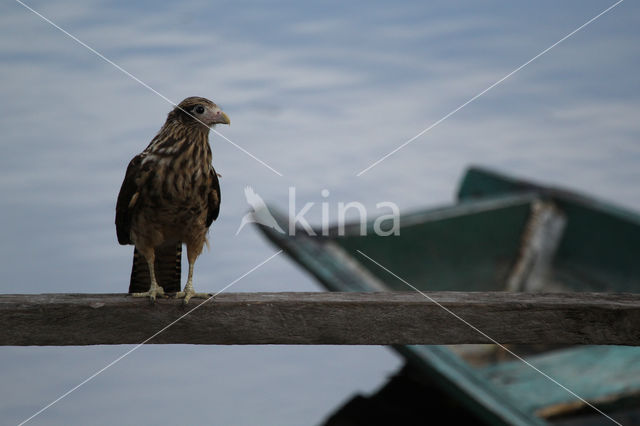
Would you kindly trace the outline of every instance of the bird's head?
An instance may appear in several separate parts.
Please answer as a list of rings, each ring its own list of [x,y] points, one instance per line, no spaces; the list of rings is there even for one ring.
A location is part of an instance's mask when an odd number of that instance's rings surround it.
[[[190,97],[183,100],[169,115],[169,119],[176,118],[186,125],[204,125],[211,127],[217,124],[230,124],[230,119],[216,104],[206,98],[198,97]]]

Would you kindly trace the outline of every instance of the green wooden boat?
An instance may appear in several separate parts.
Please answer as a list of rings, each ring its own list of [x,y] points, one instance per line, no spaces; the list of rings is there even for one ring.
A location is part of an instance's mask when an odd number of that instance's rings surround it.
[[[640,215],[571,191],[536,184],[475,167],[468,170],[459,188],[456,205],[401,215],[399,236],[378,236],[369,222],[367,236],[361,236],[359,224],[347,225],[342,236],[335,227],[324,237],[310,236],[302,230],[291,236],[260,225],[263,233],[331,291],[408,291],[407,285],[359,254],[360,250],[421,290],[550,292],[559,291],[640,292]],[[527,425],[570,422],[572,418],[591,424],[611,424],[610,420],[598,413],[566,390],[495,345],[429,346],[394,346],[412,367],[443,392],[460,403],[481,421],[491,424]],[[640,408],[640,347],[588,346],[548,347],[533,345],[526,347],[509,347],[516,353],[576,394],[611,415],[638,416],[628,411]],[[287,219],[276,213],[276,220],[285,225]]]

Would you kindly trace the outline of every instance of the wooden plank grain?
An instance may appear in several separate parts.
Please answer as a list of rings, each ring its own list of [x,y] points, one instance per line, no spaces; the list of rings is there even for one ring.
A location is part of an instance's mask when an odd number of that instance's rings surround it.
[[[478,330],[503,344],[595,344],[640,345],[640,294],[562,293],[544,294],[496,292],[439,292],[425,293],[429,298],[417,292],[393,292],[359,293],[319,292],[315,293],[223,293],[208,301],[192,299],[189,305],[183,306],[180,300],[160,299],[153,306],[145,299],[137,299],[124,294],[68,294],[0,295],[0,345],[56,345],[138,344],[171,325],[147,342],[155,344],[324,344],[375,345],[491,343]],[[453,316],[443,306],[460,317]]]

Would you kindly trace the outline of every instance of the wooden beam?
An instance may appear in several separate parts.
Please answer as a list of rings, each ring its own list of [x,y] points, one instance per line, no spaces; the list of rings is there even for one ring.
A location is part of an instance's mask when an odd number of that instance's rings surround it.
[[[148,342],[158,344],[342,344],[358,345],[490,343],[482,335],[417,292],[348,293],[321,292],[317,293],[225,293],[199,306],[203,301],[194,298],[186,307],[179,300],[161,299],[151,306],[148,301],[121,294],[62,294],[0,295],[0,345],[57,345],[134,344],[141,343],[195,307],[199,307]],[[603,344],[640,345],[640,294],[604,294],[588,293],[542,294],[495,292],[432,292],[429,296],[501,344]]]

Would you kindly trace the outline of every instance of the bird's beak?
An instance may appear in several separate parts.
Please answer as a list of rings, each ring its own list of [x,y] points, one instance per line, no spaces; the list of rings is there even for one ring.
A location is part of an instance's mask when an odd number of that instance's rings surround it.
[[[227,114],[220,110],[219,111],[217,115],[215,123],[224,124],[230,125],[230,119],[227,115]]]

